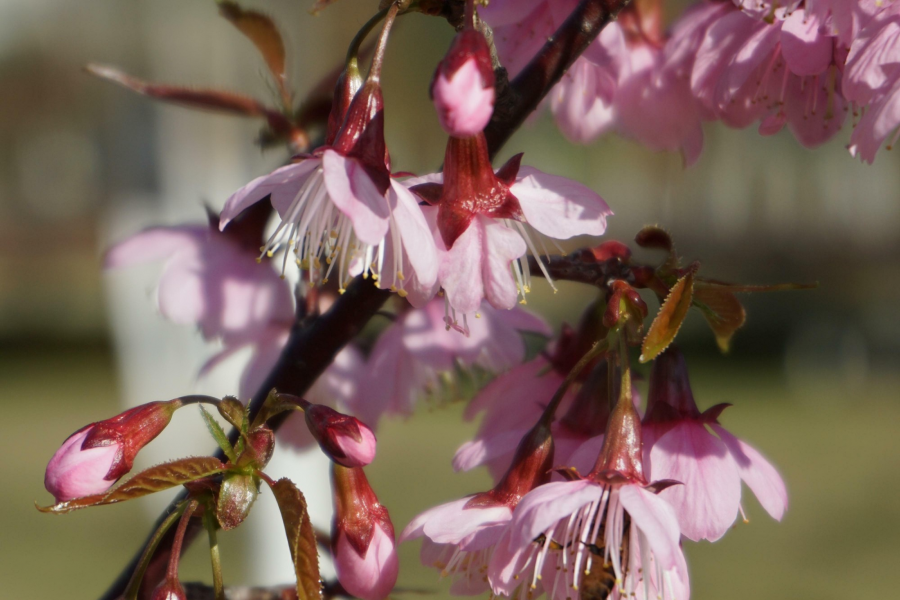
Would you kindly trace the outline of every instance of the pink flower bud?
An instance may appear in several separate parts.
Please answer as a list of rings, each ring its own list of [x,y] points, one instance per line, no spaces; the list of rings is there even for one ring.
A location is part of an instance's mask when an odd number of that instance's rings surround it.
[[[105,492],[123,475],[129,471],[139,450],[157,436],[168,424],[174,411],[181,406],[181,399],[165,402],[152,402],[129,410],[110,419],[91,424],[77,431],[67,439],[50,460],[45,475],[45,487],[60,503],[76,498]]]
[[[116,479],[105,479],[121,449],[120,444],[111,444],[82,450],[82,445],[94,427],[90,425],[78,431],[67,439],[50,460],[45,475],[45,488],[55,497],[57,502],[63,502],[79,497],[103,493],[113,485]]]
[[[324,405],[310,405],[304,410],[307,426],[323,450],[333,461],[348,468],[365,466],[373,461],[376,451],[376,438],[371,429],[356,418],[338,412]]]
[[[464,30],[456,36],[447,55],[438,66],[431,85],[431,93],[440,122],[445,131],[453,137],[470,137],[482,131],[490,120],[495,100],[494,75],[488,46],[482,34],[473,30]]]
[[[349,469],[335,464],[333,470],[335,515],[332,530],[332,546],[337,579],[349,594],[363,600],[384,600],[395,585],[399,567],[393,526],[386,508],[381,506],[361,467]]]

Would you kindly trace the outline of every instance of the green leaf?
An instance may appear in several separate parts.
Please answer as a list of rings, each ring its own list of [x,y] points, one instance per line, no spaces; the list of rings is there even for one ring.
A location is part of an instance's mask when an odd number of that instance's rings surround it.
[[[237,462],[237,454],[229,441],[227,436],[219,424],[212,416],[202,405],[198,405],[202,416],[210,433],[225,454],[231,462]]]
[[[283,478],[270,485],[279,507],[284,524],[297,579],[297,600],[320,600],[322,591],[315,534],[307,510],[305,499],[299,489],[289,479]]]
[[[298,409],[296,403],[289,401],[284,398],[273,388],[269,393],[264,403],[253,422],[251,429],[255,429],[264,425],[269,419],[278,414],[285,411]]]
[[[652,360],[666,349],[672,342],[677,334],[691,305],[693,293],[694,272],[690,272],[674,284],[651,325],[643,342],[641,355],[639,359],[642,364]]]
[[[107,493],[79,498],[47,507],[37,507],[42,512],[60,514],[91,506],[111,504],[134,499],[223,472],[227,469],[222,462],[213,457],[192,457],[173,461],[155,466],[139,473],[115,489]]]
[[[217,406],[218,411],[225,420],[234,427],[240,430],[242,428],[244,420],[244,413],[245,407],[240,401],[233,397],[227,396],[221,400]]]
[[[245,520],[251,509],[259,493],[257,480],[254,475],[246,474],[231,474],[224,479],[221,486],[216,512],[217,518],[223,530],[227,531],[235,528]]]

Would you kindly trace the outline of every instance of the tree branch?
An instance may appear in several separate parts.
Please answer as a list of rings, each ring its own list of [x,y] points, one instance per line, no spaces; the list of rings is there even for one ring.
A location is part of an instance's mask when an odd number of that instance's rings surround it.
[[[491,156],[495,155],[608,22],[627,4],[628,0],[583,0],[574,12],[548,41],[534,59],[512,82],[508,82],[503,69],[498,78],[497,98],[493,116],[485,131]],[[273,387],[287,393],[303,396],[343,347],[353,339],[390,296],[389,292],[375,288],[371,281],[357,277],[325,315],[298,323],[292,330],[278,362],[250,403],[252,420]],[[144,578],[142,598],[160,582],[171,548],[172,535],[167,535],[160,543]],[[593,283],[599,281],[600,272],[581,269],[572,270],[572,265],[551,259],[550,277]],[[140,556],[139,552],[100,600],[115,600],[120,598]],[[185,537],[185,545],[190,544],[200,530],[199,520],[194,519]],[[287,415],[282,413],[268,423],[276,431]],[[159,522],[169,513],[174,503],[159,518]],[[232,430],[231,439],[236,440],[237,432]],[[455,0],[446,0],[447,7]]]

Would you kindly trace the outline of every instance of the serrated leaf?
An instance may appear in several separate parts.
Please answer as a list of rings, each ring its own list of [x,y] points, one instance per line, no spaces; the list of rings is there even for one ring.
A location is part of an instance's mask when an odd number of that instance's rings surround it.
[[[657,315],[651,325],[643,342],[640,362],[645,363],[652,360],[667,348],[675,338],[691,305],[693,293],[693,272],[690,272],[675,283],[670,290]]]
[[[208,89],[195,89],[177,86],[150,83],[131,76],[112,67],[90,63],[84,68],[89,73],[120,85],[140,94],[187,107],[254,117],[265,117],[271,130],[280,133],[285,133],[291,130],[291,124],[283,114],[267,107],[253,98],[230,92]]]
[[[255,429],[264,425],[271,418],[279,413],[291,410],[295,410],[297,407],[296,403],[286,400],[274,389],[272,389],[253,422],[251,429]]]
[[[64,513],[91,506],[111,504],[134,499],[187,483],[225,471],[225,465],[214,457],[193,457],[173,461],[152,467],[139,473],[115,489],[107,493],[75,499],[47,507],[37,507],[40,511],[50,513]]]
[[[729,291],[716,287],[708,287],[699,281],[694,292],[693,302],[701,311],[713,332],[720,350],[724,353],[728,352],[731,340],[734,334],[744,323],[746,319],[746,312],[737,297]]]
[[[198,405],[200,411],[208,430],[219,446],[231,462],[237,462],[237,455],[230,443],[227,436],[217,421],[212,416],[202,405]]]
[[[240,401],[233,397],[226,397],[221,400],[217,406],[219,414],[230,424],[239,430],[243,427],[245,407]]]
[[[305,500],[299,489],[289,479],[283,478],[270,485],[282,515],[297,579],[297,600],[320,600],[322,587],[319,570],[317,548],[315,534],[309,517]]]
[[[216,516],[223,530],[227,531],[236,528],[246,519],[259,493],[258,484],[255,476],[247,474],[231,474],[224,478],[221,486],[216,511]]]
[[[290,94],[286,85],[285,60],[285,48],[283,40],[279,31],[272,20],[265,14],[251,10],[244,10],[237,3],[225,0],[219,3],[220,14],[252,42],[262,56],[274,78],[281,94],[286,108],[290,108]]]

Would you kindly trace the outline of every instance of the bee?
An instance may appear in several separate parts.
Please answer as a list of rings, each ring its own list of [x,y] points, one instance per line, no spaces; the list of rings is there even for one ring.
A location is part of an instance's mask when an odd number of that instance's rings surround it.
[[[605,546],[592,543],[584,544],[592,556],[589,568],[585,562],[585,570],[580,582],[580,600],[606,600],[611,594],[617,582],[615,571],[612,562],[604,562]],[[622,545],[619,551],[620,564],[625,564],[628,553],[630,525],[626,516]],[[602,544],[605,537],[604,532],[605,527],[601,526],[596,541]]]
[[[545,534],[541,533],[532,542],[537,544],[542,547],[547,543],[547,538]],[[549,542],[550,546],[549,547],[550,550],[560,550],[564,547],[556,541],[551,538]],[[567,545],[567,546],[571,546],[571,540]]]

